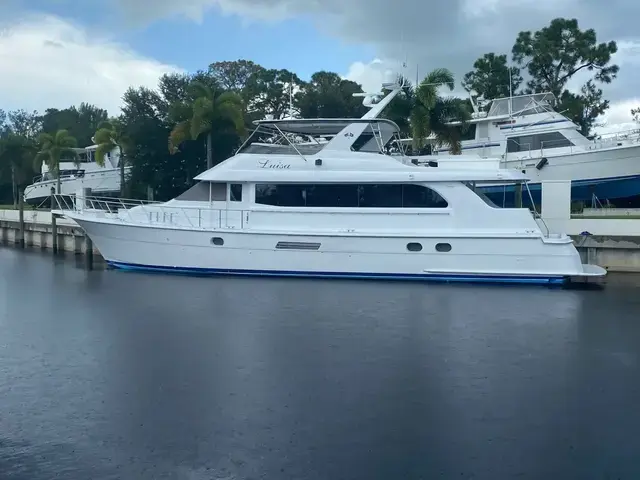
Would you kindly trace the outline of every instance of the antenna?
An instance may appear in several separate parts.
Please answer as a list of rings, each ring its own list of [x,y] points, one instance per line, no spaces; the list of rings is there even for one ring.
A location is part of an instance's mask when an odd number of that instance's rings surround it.
[[[512,84],[512,70],[511,63],[510,60],[508,65],[509,85],[509,114],[510,120],[512,117],[512,101],[513,97]]]
[[[293,73],[292,73],[290,82],[289,91],[289,114],[290,118],[294,119],[293,108]]]
[[[407,68],[408,58],[404,34],[404,30],[402,30],[401,33],[401,47],[404,52],[404,60],[402,66],[403,70]]]

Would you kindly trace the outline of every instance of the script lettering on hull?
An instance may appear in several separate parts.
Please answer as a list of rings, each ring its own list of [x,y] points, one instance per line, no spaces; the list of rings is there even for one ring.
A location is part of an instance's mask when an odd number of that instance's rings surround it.
[[[258,167],[262,168],[275,169],[290,169],[291,165],[280,161],[275,161],[267,159],[268,160],[259,160],[257,163]]]

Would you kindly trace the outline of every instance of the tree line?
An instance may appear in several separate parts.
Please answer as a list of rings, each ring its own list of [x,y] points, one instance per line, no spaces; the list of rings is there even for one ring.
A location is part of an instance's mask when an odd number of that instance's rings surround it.
[[[152,188],[156,199],[172,198],[192,185],[193,177],[207,168],[231,156],[254,127],[253,121],[267,117],[340,118],[361,117],[367,110],[353,93],[362,93],[361,85],[328,71],[317,72],[306,82],[287,69],[268,69],[249,60],[214,62],[207,69],[191,74],[165,74],[159,80],[157,89],[131,87],[124,93],[122,111],[112,118],[105,110],[84,103],[61,110],[48,108],[43,114],[21,110],[6,112],[0,109],[0,204],[12,203],[17,197],[17,191],[30,183],[44,161],[55,175],[60,161],[76,159],[76,148],[98,143],[97,160],[113,149],[119,149],[121,175],[124,180],[124,165],[131,165],[131,175],[122,182],[123,196],[142,197]],[[585,135],[590,134],[598,118],[609,106],[599,85],[609,83],[616,78],[619,68],[610,61],[617,49],[616,42],[597,43],[595,30],[580,30],[577,20],[558,18],[536,32],[524,31],[519,33],[511,51],[511,63],[504,53],[486,53],[473,63],[473,70],[464,75],[461,84],[472,95],[492,99],[512,94],[550,92],[558,99],[557,109],[573,120]],[[437,145],[448,145],[452,153],[459,153],[461,137],[471,117],[472,107],[468,100],[438,94],[443,90],[454,91],[456,81],[450,70],[437,67],[416,86],[405,80],[405,89],[387,108],[383,115],[398,123],[403,137],[413,137],[413,149],[423,149],[427,136],[434,135]],[[567,85],[577,72],[587,72],[589,77],[578,93],[569,92]],[[450,121],[462,122],[458,127],[449,126]]]

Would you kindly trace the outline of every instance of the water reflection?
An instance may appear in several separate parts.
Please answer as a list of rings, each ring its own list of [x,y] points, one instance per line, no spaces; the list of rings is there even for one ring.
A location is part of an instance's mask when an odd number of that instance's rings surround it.
[[[91,478],[261,478],[348,479],[429,478],[602,478],[605,474],[632,479],[640,474],[633,455],[640,446],[635,433],[640,427],[639,402],[640,305],[636,287],[623,284],[602,290],[480,287],[458,285],[222,278],[207,279],[86,270],[67,259],[52,261],[50,256],[0,249],[0,394],[0,469],[8,479]]]

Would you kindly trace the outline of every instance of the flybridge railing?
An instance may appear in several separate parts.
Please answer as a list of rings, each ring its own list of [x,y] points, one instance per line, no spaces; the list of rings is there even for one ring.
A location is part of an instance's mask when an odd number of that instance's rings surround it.
[[[248,222],[249,212],[244,210],[236,210],[168,205],[164,202],[114,198],[110,197],[53,195],[60,213],[80,213],[87,217],[102,218],[129,224],[199,229],[226,228],[232,229],[245,228]]]
[[[614,132],[611,132],[598,135],[594,141],[597,142],[609,141],[628,140],[636,140],[640,138],[640,128],[635,128],[637,129],[632,129]]]
[[[591,144],[587,148],[591,150],[597,150],[603,148],[608,148],[636,143],[640,143],[640,129],[629,130],[609,133],[600,135],[592,140]]]

